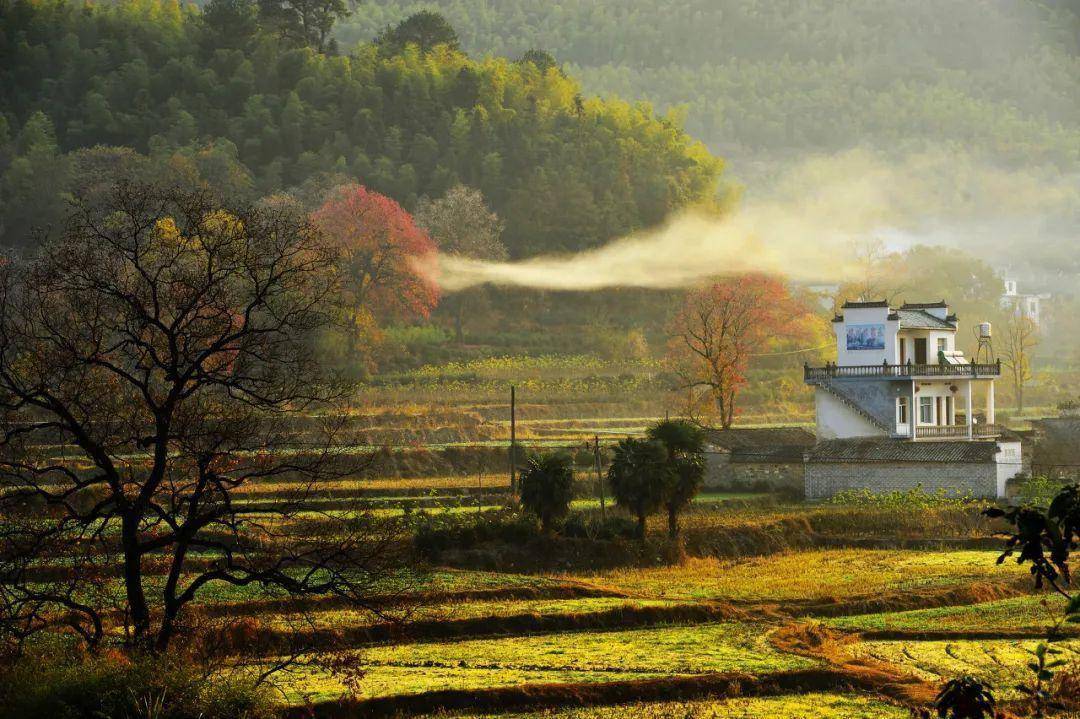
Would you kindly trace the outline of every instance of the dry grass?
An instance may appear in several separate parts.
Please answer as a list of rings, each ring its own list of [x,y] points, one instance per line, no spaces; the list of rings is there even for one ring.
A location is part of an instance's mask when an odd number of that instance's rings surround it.
[[[831,626],[847,630],[872,633],[876,636],[890,633],[931,636],[945,632],[952,633],[997,632],[1003,634],[1042,634],[1061,617],[1064,600],[1057,594],[1014,597],[991,602],[905,611],[878,613],[836,618],[828,621]],[[1065,625],[1065,629],[1074,630],[1075,625]]]
[[[908,711],[865,695],[815,692],[801,695],[698,701],[641,703],[595,707],[576,707],[526,713],[452,715],[460,719],[581,719],[623,719],[627,717],[644,719],[792,719],[909,719]]]
[[[382,496],[395,496],[396,492],[406,493],[439,494],[439,490],[450,490],[485,491],[491,489],[509,489],[508,474],[486,472],[478,477],[476,473],[423,477],[366,477],[319,482],[319,490],[329,493],[348,492],[351,496],[370,493]],[[285,496],[296,491],[296,484],[288,482],[259,482],[245,485],[237,492],[237,496]]]
[[[997,693],[1006,698],[1016,698],[1015,685],[1028,679],[1030,675],[1027,665],[1031,658],[1030,652],[1039,641],[989,640],[909,641],[874,641],[856,644],[851,647],[852,655],[857,658],[868,658],[892,664],[920,679],[935,682],[961,675],[971,675],[988,682],[997,689]],[[1063,659],[1076,661],[1080,660],[1080,641],[1055,642],[1055,647],[1064,651]]]
[[[484,677],[485,685],[470,684],[469,688],[533,681],[529,676],[541,673],[550,681],[565,682],[631,680],[646,677],[732,671],[766,674],[773,672],[808,669],[816,665],[813,660],[781,653],[773,648],[760,628],[749,624],[723,623],[683,627],[679,626],[620,631],[562,633],[382,646],[366,650],[363,656],[372,683],[365,682],[366,696],[461,689],[462,669]],[[289,687],[294,697],[313,692],[324,698],[342,690],[331,676],[311,675]],[[390,672],[400,680],[392,686],[381,677]],[[407,683],[401,681],[403,671],[409,678]],[[416,675],[408,670],[424,670]]]
[[[1009,581],[1026,574],[1024,570],[1011,565],[997,566],[995,553],[982,551],[928,551],[838,549],[834,550],[810,550],[736,560],[723,560],[711,558],[689,559],[680,565],[638,569],[623,569],[576,575],[559,575],[560,578],[581,580],[643,598],[755,602],[816,602],[866,597],[884,592],[953,586],[976,582]]]

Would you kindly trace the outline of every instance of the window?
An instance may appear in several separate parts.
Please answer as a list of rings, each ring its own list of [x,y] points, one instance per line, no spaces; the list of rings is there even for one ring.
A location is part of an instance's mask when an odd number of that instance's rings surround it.
[[[937,343],[937,352],[947,352],[948,343],[947,338],[938,338]]]
[[[897,421],[898,425],[906,425],[908,422],[908,397],[899,397],[897,403]]]
[[[934,424],[934,397],[919,397],[919,423],[925,425]]]

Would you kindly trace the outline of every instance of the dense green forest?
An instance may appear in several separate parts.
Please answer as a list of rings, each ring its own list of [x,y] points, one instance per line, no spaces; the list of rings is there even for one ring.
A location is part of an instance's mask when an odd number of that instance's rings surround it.
[[[563,0],[557,3],[534,3],[527,0],[392,0],[360,4],[355,14],[337,28],[344,45],[371,38],[384,27],[421,8],[437,8],[459,31],[466,50],[515,58],[531,47],[551,52],[590,91],[652,101],[662,108],[685,105],[687,129],[723,155],[761,161],[762,152],[785,156],[807,150],[828,151],[862,143],[892,150],[914,150],[946,144],[1008,163],[1050,163],[1075,170],[1080,157],[1080,7],[1071,0],[1052,2],[942,2],[938,0],[685,0],[661,3],[654,0]]]
[[[656,223],[678,206],[715,201],[721,163],[682,129],[676,117],[657,117],[650,107],[584,97],[577,82],[542,60],[520,62],[492,56],[475,61],[456,49],[452,32],[428,48],[409,43],[409,27],[396,42],[335,43],[326,36],[340,2],[323,4],[333,12],[314,31],[288,32],[295,4],[223,0],[201,9],[169,0],[137,0],[96,5],[54,0],[0,2],[0,241],[25,244],[33,227],[57,223],[62,212],[65,191],[84,174],[117,161],[117,151],[81,149],[118,145],[184,169],[234,193],[256,197],[292,188],[296,192],[349,178],[394,198],[411,210],[421,196],[438,196],[459,182],[478,188],[506,225],[503,240],[513,256],[596,245],[632,229]]]

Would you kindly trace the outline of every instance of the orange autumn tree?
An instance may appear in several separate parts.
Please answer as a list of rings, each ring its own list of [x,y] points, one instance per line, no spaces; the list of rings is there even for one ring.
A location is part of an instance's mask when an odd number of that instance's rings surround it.
[[[743,275],[722,280],[707,287],[691,291],[669,326],[668,364],[680,379],[680,389],[703,392],[710,399],[723,428],[729,428],[733,423],[739,391],[747,380],[746,375],[752,356],[779,339],[797,339],[811,334],[813,323],[809,307],[802,301],[794,297],[785,283],[777,279],[761,275]]]
[[[432,265],[436,247],[428,235],[415,224],[411,215],[392,199],[357,184],[347,184],[336,188],[313,216],[314,222],[339,250],[345,279],[346,298],[353,311],[353,322],[357,331],[352,337],[374,329],[377,318],[413,319],[427,317],[439,300],[438,285],[419,268]]]

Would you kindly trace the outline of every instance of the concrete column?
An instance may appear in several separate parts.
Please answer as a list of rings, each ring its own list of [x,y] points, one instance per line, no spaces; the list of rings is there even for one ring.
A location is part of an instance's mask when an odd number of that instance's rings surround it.
[[[913,379],[911,382],[911,390],[909,406],[909,438],[913,440],[916,438],[916,428],[918,424],[918,415],[919,409],[916,400],[916,383]]]
[[[965,394],[966,404],[966,412],[967,434],[969,440],[973,438],[973,404],[972,400],[973,386],[973,381],[969,380],[966,384],[966,390]]]
[[[994,385],[994,381],[992,380],[987,381],[986,406],[986,413],[987,423],[991,425],[995,424],[995,408]]]

